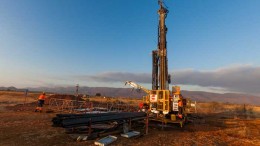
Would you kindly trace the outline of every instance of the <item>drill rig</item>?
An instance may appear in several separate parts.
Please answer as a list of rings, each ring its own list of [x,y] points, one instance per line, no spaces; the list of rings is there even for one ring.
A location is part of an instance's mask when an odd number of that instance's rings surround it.
[[[162,0],[159,0],[158,3],[160,7],[158,11],[159,16],[158,35],[158,44],[157,49],[152,51],[152,90],[145,89],[145,88],[131,81],[126,81],[126,83],[135,88],[139,90],[143,90],[148,95],[143,98],[144,101],[148,106],[147,112],[148,111],[150,116],[150,120],[159,121],[165,123],[179,123],[182,128],[183,123],[186,122],[189,115],[194,112],[195,108],[195,104],[191,102],[191,100],[187,98],[183,98],[181,94],[179,86],[172,86],[172,91],[169,90],[169,85],[171,82],[171,77],[168,73],[167,45],[166,36],[167,32],[167,28],[165,22],[167,15],[169,11],[167,9],[164,5]],[[179,102],[182,102],[182,107],[180,113],[180,107]]]

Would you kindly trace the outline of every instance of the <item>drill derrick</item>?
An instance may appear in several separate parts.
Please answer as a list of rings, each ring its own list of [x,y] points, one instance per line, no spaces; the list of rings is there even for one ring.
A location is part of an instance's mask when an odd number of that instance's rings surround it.
[[[166,38],[167,28],[165,24],[165,20],[167,16],[168,11],[163,5],[163,4],[162,0],[159,0],[160,9],[158,11],[159,16],[158,35],[158,50],[154,50],[153,53],[153,73],[152,86],[153,90],[158,90],[158,88],[161,90],[169,90],[169,82],[170,80],[168,74],[168,68],[167,49],[167,45]]]
[[[149,115],[150,120],[156,121],[164,123],[177,123],[182,127],[183,123],[187,121],[189,115],[195,111],[196,104],[189,99],[185,98],[181,95],[181,91],[179,86],[172,86],[172,90],[173,91],[169,90],[169,85],[171,81],[171,77],[168,73],[168,69],[167,46],[166,35],[167,33],[166,20],[168,12],[167,7],[163,4],[163,0],[159,0],[159,10],[157,11],[159,16],[158,31],[158,40],[157,49],[152,51],[152,90],[147,90],[141,86],[130,81],[128,81],[125,83],[139,90],[143,90],[148,94],[143,97],[143,101],[147,106],[143,107],[142,111],[146,111]]]

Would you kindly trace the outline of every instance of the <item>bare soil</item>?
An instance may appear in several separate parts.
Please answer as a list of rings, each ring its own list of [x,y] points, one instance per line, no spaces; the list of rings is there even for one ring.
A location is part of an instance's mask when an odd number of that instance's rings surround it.
[[[244,110],[243,105],[228,105],[222,106],[218,105],[214,111],[212,108],[213,104],[208,103],[204,103],[199,105],[198,111],[201,118],[196,120],[192,123],[188,124],[183,128],[181,128],[177,125],[170,125],[162,130],[160,126],[150,126],[148,134],[140,137],[128,139],[115,135],[119,139],[111,145],[120,146],[141,146],[145,145],[160,146],[191,145],[246,145],[260,145],[260,124],[259,107],[251,106]],[[67,134],[66,134],[64,128],[52,127],[51,119],[58,113],[48,113],[44,112],[40,113],[33,112],[36,105],[36,100],[37,94],[31,95],[29,93],[30,101],[24,104],[24,97],[22,93],[6,93],[0,92],[0,146],[20,146],[27,145],[35,146],[33,145],[42,146],[56,146],[63,145],[61,146],[85,145],[94,145],[95,140],[91,140],[82,142],[77,142]]]

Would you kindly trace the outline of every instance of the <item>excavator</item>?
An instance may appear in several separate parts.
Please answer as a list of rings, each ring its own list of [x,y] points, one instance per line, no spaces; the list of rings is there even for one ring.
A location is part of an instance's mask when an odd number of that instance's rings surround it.
[[[142,90],[147,94],[143,99],[143,102],[148,105],[147,113],[149,114],[149,119],[155,121],[161,122],[165,124],[170,123],[178,123],[182,127],[184,123],[188,121],[189,116],[196,111],[196,102],[191,101],[189,98],[184,98],[181,93],[180,86],[172,86],[172,91],[169,90],[169,85],[171,82],[171,77],[168,73],[167,45],[166,36],[168,30],[166,26],[165,20],[169,11],[165,6],[162,0],[158,0],[159,8],[158,12],[159,16],[158,35],[158,42],[157,49],[152,51],[152,90],[147,89],[143,87],[132,81],[126,81],[124,85],[129,85],[139,91]]]

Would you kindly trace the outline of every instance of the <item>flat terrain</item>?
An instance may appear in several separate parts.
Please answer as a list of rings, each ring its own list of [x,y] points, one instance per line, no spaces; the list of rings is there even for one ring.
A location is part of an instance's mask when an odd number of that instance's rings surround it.
[[[187,125],[182,129],[175,125],[162,129],[154,126],[149,128],[149,134],[137,138],[129,139],[118,136],[118,140],[111,145],[118,146],[141,146],[146,145],[161,146],[184,145],[247,145],[260,145],[260,107],[245,105],[224,105],[217,103],[198,103],[198,113],[201,118]],[[94,140],[82,142],[77,142],[64,132],[64,128],[52,127],[51,119],[58,113],[48,113],[44,112],[35,114],[34,109],[36,105],[37,93],[29,94],[25,103],[25,98],[23,93],[9,92],[0,92],[0,146],[20,146],[27,145],[47,146],[60,145],[65,146],[82,145],[94,145]]]

